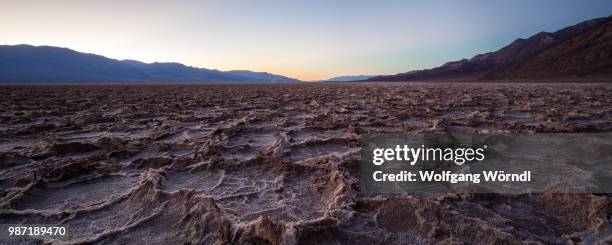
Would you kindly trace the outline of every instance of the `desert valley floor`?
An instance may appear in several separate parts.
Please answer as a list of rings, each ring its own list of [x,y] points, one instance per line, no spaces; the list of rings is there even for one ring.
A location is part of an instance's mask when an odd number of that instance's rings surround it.
[[[550,132],[612,132],[612,84],[393,84],[336,84],[248,85],[43,85],[0,86],[0,224],[51,224],[67,226],[67,237],[55,242],[133,243],[280,244],[347,244],[498,243],[502,244],[527,243],[610,242],[612,238],[612,196],[597,194],[539,194],[525,195],[451,194],[427,196],[397,195],[368,195],[359,192],[360,135],[375,132],[506,132],[521,133]],[[13,242],[38,243],[34,239]]]

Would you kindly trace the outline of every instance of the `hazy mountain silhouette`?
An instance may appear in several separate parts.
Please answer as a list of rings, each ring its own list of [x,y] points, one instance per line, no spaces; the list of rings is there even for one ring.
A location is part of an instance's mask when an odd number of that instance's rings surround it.
[[[249,82],[260,83],[278,83],[298,82],[298,80],[283,76],[260,72],[242,71],[230,71],[226,72],[188,66],[178,63],[148,63],[132,60],[116,60],[93,54],[80,53],[71,49],[47,46],[15,45],[0,45],[0,82],[130,82],[150,82],[154,83],[163,82],[192,83],[200,82],[207,83],[223,83],[238,82],[245,83]]]
[[[356,75],[352,76],[339,76],[330,78],[324,81],[336,82],[349,81],[359,81],[366,80],[376,76],[370,75]]]
[[[399,81],[422,80],[429,80],[459,78],[479,78],[488,77],[503,78],[504,75],[488,76],[487,74],[506,67],[515,64],[519,64],[530,57],[544,50],[551,48],[582,33],[592,29],[610,20],[611,16],[587,21],[560,30],[553,33],[545,32],[541,32],[526,39],[519,38],[508,45],[494,52],[476,55],[470,59],[465,59],[449,62],[439,67],[423,70],[419,70],[393,75],[373,77],[368,81]]]
[[[257,72],[246,70],[233,70],[229,71],[226,71],[225,73],[238,76],[245,77],[252,79],[255,79],[259,81],[276,82],[280,83],[283,82],[299,82],[299,80],[279,75],[273,74],[266,72]]]

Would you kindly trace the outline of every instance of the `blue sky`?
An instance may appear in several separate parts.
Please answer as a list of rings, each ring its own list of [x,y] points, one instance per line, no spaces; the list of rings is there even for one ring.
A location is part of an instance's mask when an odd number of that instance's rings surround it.
[[[549,0],[531,1],[523,0],[501,1],[468,0],[462,1],[283,1],[244,1],[238,0],[214,1],[41,1],[4,1],[0,10],[0,44],[23,44],[60,46],[120,59],[134,59],[147,62],[160,61],[172,61],[194,66],[224,70],[241,69],[272,72],[306,80],[317,80],[339,75],[378,74],[391,74],[441,65],[447,61],[470,57],[476,54],[495,50],[520,37],[527,37],[541,31],[553,31],[585,20],[612,14],[612,0],[569,1],[565,0]]]

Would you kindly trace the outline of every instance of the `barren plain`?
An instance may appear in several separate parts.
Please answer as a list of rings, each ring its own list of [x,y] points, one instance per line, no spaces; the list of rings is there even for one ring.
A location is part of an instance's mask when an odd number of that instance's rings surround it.
[[[0,86],[0,224],[48,224],[68,227],[66,237],[46,241],[57,243],[148,244],[202,243],[207,244],[352,244],[495,243],[608,243],[612,241],[612,198],[605,194],[534,194],[526,195],[452,194],[425,196],[401,195],[367,195],[359,191],[359,156],[360,135],[373,132],[512,132],[521,133],[550,132],[608,132],[612,130],[612,84],[495,84],[342,83],[336,84],[252,85],[56,85]],[[12,242],[37,243],[42,241],[23,240]]]

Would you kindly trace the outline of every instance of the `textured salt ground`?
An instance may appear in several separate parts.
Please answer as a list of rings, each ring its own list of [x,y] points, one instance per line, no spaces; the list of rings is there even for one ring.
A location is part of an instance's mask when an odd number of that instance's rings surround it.
[[[237,244],[365,244],[464,243],[532,243],[611,242],[611,227],[612,199],[604,195],[583,194],[495,195],[477,194],[422,196],[401,195],[371,196],[359,192],[359,139],[361,134],[372,132],[429,132],[433,131],[470,132],[608,132],[612,130],[611,85],[493,84],[304,84],[292,85],[119,86],[0,86],[0,196],[0,224],[47,224],[68,226],[68,237],[50,242],[115,244],[122,243],[160,244],[174,243]]]

